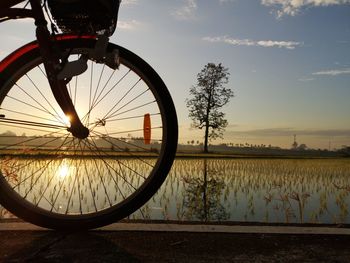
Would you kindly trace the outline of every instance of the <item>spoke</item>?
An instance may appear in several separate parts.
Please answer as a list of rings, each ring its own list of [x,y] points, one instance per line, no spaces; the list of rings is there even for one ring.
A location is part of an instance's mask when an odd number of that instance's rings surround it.
[[[28,163],[18,167],[17,169],[13,169],[11,170],[11,174],[13,174],[22,169],[26,167],[35,162],[37,161],[35,159],[33,160],[32,161]],[[68,137],[67,135],[67,137],[60,146],[59,146],[55,149],[52,150],[56,150],[56,154],[57,153],[59,152],[59,148],[63,147],[64,145],[65,147],[65,142]],[[56,138],[55,140],[61,139],[62,138]],[[46,143],[49,143],[53,141],[55,141],[53,140],[49,142]],[[42,147],[43,145],[39,146],[37,147]]]
[[[142,138],[138,137],[133,137],[132,140],[135,141],[144,141],[144,138],[140,137]],[[152,143],[151,144],[154,142],[161,142],[164,140],[157,138],[153,138],[151,139]],[[133,145],[132,143],[131,145]],[[136,144],[135,146],[137,146]]]
[[[93,77],[93,66],[94,64],[91,60],[91,66],[90,77],[90,81],[89,98],[89,107],[88,107],[89,109],[86,121],[86,124],[89,123],[90,119],[91,110],[90,110],[92,106],[92,93]]]
[[[102,90],[101,91],[99,95],[96,99],[96,102],[92,104],[92,105],[88,113],[88,114],[104,99],[105,99],[110,92],[115,89],[116,86],[120,84],[119,83],[131,72],[130,68],[129,71],[124,74],[117,82],[117,83],[110,88],[102,97],[102,98],[99,99],[100,95],[102,95],[102,93],[104,89]]]
[[[142,129],[136,129],[134,130],[129,130],[116,132],[108,133],[108,135],[124,134],[126,134],[134,132],[141,132],[144,130]],[[154,127],[150,129],[152,130],[161,129],[164,127],[159,126],[158,127]],[[100,134],[101,136],[105,135],[96,131],[91,131],[91,132]]]
[[[103,73],[104,73],[105,65],[104,63],[99,77],[99,78],[97,86],[95,90],[94,95],[92,101],[93,102],[92,105],[94,103],[96,98],[97,92],[99,89]],[[113,77],[113,75],[115,71],[113,71],[110,77],[109,80],[111,77],[112,75]],[[90,110],[90,107],[89,108]]]
[[[52,206],[54,206],[54,204],[53,204],[44,196],[46,192],[54,178],[54,174],[53,173],[50,177],[50,179],[46,186],[46,187],[45,191],[43,191],[39,199],[36,203],[35,206],[38,206],[40,202],[42,199],[43,198]],[[38,178],[33,186],[34,187],[39,179],[39,177]],[[61,159],[60,165],[61,165],[64,159]],[[65,138],[65,142],[67,140],[68,136]],[[66,143],[64,142],[63,142],[62,146]],[[70,143],[72,144],[72,140]],[[51,163],[53,160],[50,161],[50,162]],[[40,176],[40,178],[42,174],[43,174],[43,172]],[[31,188],[30,191],[32,190]],[[24,198],[26,198],[25,196]]]
[[[55,207],[57,200],[61,192],[65,181],[67,177],[64,177],[61,183],[61,185],[59,185],[59,190],[57,194],[56,195],[56,196],[51,204],[51,207],[50,212],[52,212]],[[57,212],[57,209],[56,210]]]
[[[74,151],[74,155],[76,154],[77,150],[75,146],[77,146],[74,143],[75,139],[75,137],[71,142],[72,146],[73,144]],[[50,205],[52,205],[51,210],[55,207],[57,200],[59,195],[57,196],[56,197],[56,198],[53,204]],[[70,201],[69,199],[67,206],[67,209],[68,211]],[[74,163],[73,162],[72,158],[70,161],[70,164]],[[61,188],[64,183],[63,181],[62,183]],[[62,165],[63,160],[63,158],[61,163]],[[57,211],[58,211],[57,207],[56,210]],[[63,178],[65,179],[67,177]],[[67,213],[67,212],[66,210],[66,215]],[[62,180],[64,181],[66,180]]]
[[[17,84],[14,85],[16,86],[31,99],[45,112],[48,112],[46,113],[53,115],[51,116],[55,116],[49,112],[46,108],[45,106],[44,106],[40,103],[39,103],[37,99],[36,99],[32,96],[25,90]],[[56,114],[58,115],[57,112]]]
[[[53,162],[56,159],[53,159],[49,161],[46,166],[42,167],[38,170],[25,178],[20,182],[16,183],[18,184],[14,186],[13,189],[17,188],[20,185],[24,182],[28,180],[30,178],[36,173],[42,169],[46,168],[49,164]],[[65,141],[64,139],[64,142],[60,145],[62,146],[57,147],[59,148],[63,147],[65,144],[66,139]],[[26,166],[30,165],[28,164],[24,166],[24,167],[20,169],[22,169]],[[56,153],[57,155],[58,150]],[[36,160],[32,161],[35,162],[35,161]]]
[[[59,190],[55,198],[51,204],[51,207],[50,212],[52,212],[55,207],[57,200],[62,190],[64,184],[67,177],[64,177],[62,181],[60,187],[59,185]],[[74,139],[73,140],[74,142]],[[57,212],[57,209],[56,210]]]
[[[141,78],[139,78],[137,82],[122,96],[119,100],[105,115],[102,119],[106,119],[108,115],[113,115],[113,113],[111,113],[119,104],[130,92],[134,89],[141,80]]]
[[[110,207],[112,206],[112,203],[111,203],[109,195],[108,195],[106,187],[102,177],[101,174],[100,170],[95,159],[93,157],[93,161],[95,164],[95,166],[97,170],[98,174],[99,177],[103,187],[109,203]]]
[[[15,189],[17,188],[26,181],[30,178],[34,177],[35,174],[41,171],[42,171],[38,176],[38,177],[32,185],[32,182],[30,188],[25,195],[23,197],[25,200],[30,191],[31,192],[35,185],[38,181],[39,179],[45,171],[48,166],[54,161],[52,160],[45,165],[41,167],[41,168],[34,172],[19,183],[12,188]]]
[[[67,216],[69,208],[69,207],[71,200],[74,190],[77,179],[77,176],[75,176],[74,181],[72,185],[69,198],[67,202],[67,205],[65,213]],[[79,192],[78,194],[80,194]]]
[[[132,153],[128,152],[128,156],[134,157],[136,159],[144,163],[153,168],[155,166],[147,162],[139,156],[137,155],[133,155]],[[100,150],[94,140],[94,145],[98,151],[104,153],[104,155],[110,156],[113,157],[113,155],[109,154],[108,153],[108,152],[102,150],[102,151]],[[110,141],[104,138],[100,138],[107,142],[111,144],[121,150],[123,150],[122,148]],[[131,169],[129,170],[133,171],[145,179],[146,179],[143,175],[139,174],[131,168],[129,167],[126,168]],[[153,153],[154,154],[153,156],[149,156],[152,157],[157,156],[157,155]],[[152,153],[153,152],[147,151],[150,153]]]
[[[16,125],[4,123],[3,126],[18,128],[23,129],[23,126]],[[32,128],[30,128],[26,127],[25,130],[38,131],[47,133],[45,132],[49,132],[47,130]],[[58,132],[56,133],[59,134],[60,134],[64,131],[60,131]]]
[[[28,126],[32,126],[45,128],[62,129],[67,129],[67,127],[63,126],[56,125],[44,123],[28,121],[16,119],[2,118],[0,118],[0,122],[8,123],[13,124]]]
[[[72,217],[93,218],[103,213],[94,213],[113,207],[117,209],[128,209],[130,196],[138,195],[153,180],[152,176],[157,170],[164,152],[154,151],[161,149],[164,135],[162,118],[156,96],[148,86],[153,87],[152,79],[148,81],[149,73],[147,68],[134,72],[132,67],[122,66],[115,70],[105,65],[90,60],[87,64],[89,68],[84,74],[70,78],[66,85],[68,94],[78,112],[83,116],[80,120],[89,130],[89,136],[84,139],[77,139],[68,131],[69,125],[53,97],[47,82],[42,82],[43,76],[47,79],[47,75],[39,58],[26,66],[21,67],[21,77],[17,83],[15,78],[2,97],[6,116],[0,117],[0,125],[3,125],[3,135],[7,126],[11,132],[19,133],[26,132],[23,136],[0,136],[0,156],[0,176],[4,176],[10,186],[23,198],[39,209],[45,209],[47,214],[60,214],[58,218],[68,219]],[[152,138],[151,144],[143,144],[141,136],[132,140],[118,138],[129,133],[133,136],[139,136],[144,131],[142,123],[146,113],[153,117],[151,130],[156,138]],[[72,49],[64,47],[67,60],[75,59],[76,53],[87,53],[92,48],[78,45],[72,42]],[[145,217],[144,210],[140,210],[141,215]],[[67,169],[68,173],[62,173]],[[132,61],[125,64],[136,62]]]
[[[92,188],[92,184],[90,178],[90,173],[87,168],[85,163],[84,167],[85,169],[85,173],[87,176],[88,180],[91,194],[93,202],[95,208],[95,212],[98,212],[98,210],[95,199],[95,195],[96,191],[95,193]],[[81,150],[82,152],[83,150],[80,143],[79,142],[79,146]],[[87,146],[85,142],[85,139],[84,142],[84,146]]]
[[[100,91],[98,96],[97,96],[97,98],[95,94],[94,97],[92,105],[96,105],[95,104],[99,98],[103,93],[103,92],[106,88],[108,85],[110,81],[114,75],[116,71],[115,69],[110,75],[108,79],[104,85],[101,91]],[[94,92],[97,94],[97,90]],[[119,81],[120,82],[122,79],[119,80]]]
[[[80,159],[79,165],[76,167],[76,171],[75,176],[78,177],[79,175],[78,184],[78,189],[79,205],[79,209],[81,216],[83,213],[82,208],[81,195],[80,180],[80,176],[79,171],[80,167],[82,164],[83,159]]]
[[[6,97],[16,101],[20,103],[30,107],[34,109],[39,110],[41,112],[45,112],[43,113],[48,114],[52,116],[60,123],[62,123],[61,118],[58,116],[56,116],[46,110],[44,110],[28,103],[21,100],[20,100],[8,95],[6,95]]]
[[[1,108],[2,111],[5,111],[25,116],[38,119],[43,120],[49,121],[52,122],[61,124],[61,122],[59,121],[54,120],[47,118],[42,117],[35,115],[30,114],[22,112],[17,112],[19,111],[12,110],[5,108]]]
[[[47,134],[48,137],[45,138],[48,138],[54,138],[50,141],[48,141],[42,144],[37,146],[35,145],[27,145],[30,146],[36,146],[36,147],[31,149],[31,151],[39,149],[39,147],[42,147],[56,140],[63,138],[65,136],[57,137],[53,137],[54,133],[55,134],[59,134],[61,132],[54,132]],[[6,147],[2,148],[2,150],[7,148],[16,146],[21,145],[22,145],[29,142],[40,139],[45,137],[44,136],[40,137],[32,137],[27,140],[19,142],[19,143],[9,145]],[[52,137],[50,137],[51,135]]]
[[[155,99],[154,101],[148,102],[146,103],[135,107],[116,114],[112,115],[105,119],[105,120],[109,120],[111,118],[115,118],[113,117],[119,116],[123,114],[128,113],[135,110],[139,109],[152,104],[156,102]]]
[[[110,176],[114,182],[116,186],[123,198],[123,199],[127,198],[125,196],[119,187],[117,182],[113,175],[112,176],[111,170],[113,170],[114,171],[116,175],[120,175],[123,179],[124,181],[128,183],[126,179],[124,178],[126,177],[124,174],[122,175],[117,172],[119,171],[117,171],[107,163],[107,161],[103,159],[101,155],[99,155],[96,153],[96,149],[100,154],[101,152],[97,146],[96,146],[95,142],[91,143],[88,141],[84,141],[84,144],[89,148],[91,152],[95,153],[95,156],[99,158],[105,165],[105,166],[107,169]],[[120,168],[120,172],[123,173],[123,171],[121,168],[119,162],[118,164]],[[137,189],[132,186],[134,189],[135,190]]]
[[[136,115],[138,116],[133,116],[121,118],[113,119],[112,120],[110,119],[109,118],[108,122],[125,121],[123,120],[139,119],[144,118],[144,115]],[[159,113],[154,113],[150,114],[150,116],[156,116],[161,114]]]
[[[137,190],[127,179],[126,181],[125,175],[122,175],[109,164],[99,155],[97,154],[102,152],[100,150],[96,145],[96,144],[93,139],[93,144],[89,142],[89,146],[90,145],[99,153],[97,153],[94,151],[93,151],[95,155],[99,158],[108,166],[117,174],[129,185],[135,190]],[[120,165],[124,166],[125,167],[137,175],[143,178],[143,179],[147,179],[146,178],[126,165],[122,162],[118,160],[116,160],[120,168],[120,171],[124,171],[123,170]]]
[[[126,142],[117,138],[108,136],[108,138],[111,138],[120,142],[124,143],[128,145],[134,146],[136,148],[140,149],[145,150],[145,152],[152,154],[150,157],[154,157],[155,156],[159,157],[159,153],[158,155],[150,150],[150,149],[139,147],[141,146],[135,145],[131,143]],[[131,154],[133,153],[128,152],[128,155],[133,157],[148,165],[153,168],[155,166],[147,162],[139,156],[137,155]],[[108,140],[103,136],[100,137],[100,138],[107,142],[116,147],[122,151],[123,149],[119,146]]]
[[[74,191],[74,185],[76,184],[76,180],[78,183],[78,188],[79,204],[79,208],[80,214],[84,214],[82,212],[82,207],[80,193],[80,178],[78,178],[79,174],[79,170],[81,165],[82,165],[83,159],[81,158],[80,157],[79,164],[76,168],[75,177],[74,183],[72,187],[71,194],[67,203],[66,214],[68,214],[68,211],[71,198]],[[83,151],[83,149],[81,148],[81,144],[80,140],[76,140],[79,142],[76,144],[74,144],[74,157],[79,149],[77,148],[80,148],[81,150],[81,155]],[[71,163],[73,163],[73,160],[71,160]]]
[[[37,66],[45,78],[47,79],[47,77],[46,72],[39,66],[41,65]]]
[[[52,207],[53,204],[44,196],[54,178],[54,176],[51,176],[49,182],[47,184],[45,191],[43,191],[39,199],[35,205],[38,206],[42,198],[44,198],[47,202],[48,200],[49,205],[50,203]],[[62,161],[61,159],[60,166],[64,160],[62,157]]]
[[[58,112],[57,112],[53,106],[40,90],[38,87],[28,75],[27,73],[26,75],[25,75],[32,84],[42,97],[47,103],[53,111],[54,113],[55,111],[56,116],[59,116]],[[18,87],[26,93],[26,94],[32,98],[32,97],[20,87],[16,84],[17,88]],[[38,101],[33,98],[35,102],[36,101],[38,104]],[[64,123],[63,119],[61,118],[60,118],[63,123]],[[47,107],[43,107],[44,109]],[[40,103],[39,105],[41,105]]]

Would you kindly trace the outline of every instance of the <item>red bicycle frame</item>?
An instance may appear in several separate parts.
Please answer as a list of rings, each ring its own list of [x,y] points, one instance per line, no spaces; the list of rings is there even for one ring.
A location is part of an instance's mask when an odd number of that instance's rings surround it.
[[[69,116],[71,126],[69,130],[74,136],[80,139],[84,139],[89,135],[89,131],[81,122],[70,97],[66,86],[67,80],[58,78],[57,76],[63,67],[61,61],[61,54],[54,53],[55,38],[51,36],[47,26],[47,22],[44,15],[43,8],[41,5],[41,0],[29,0],[31,7],[31,9],[18,8],[10,7],[23,1],[13,0],[6,4],[1,5],[6,8],[0,9],[0,23],[11,19],[30,18],[34,18],[36,29],[36,35],[37,41],[49,83],[55,99],[66,116]]]

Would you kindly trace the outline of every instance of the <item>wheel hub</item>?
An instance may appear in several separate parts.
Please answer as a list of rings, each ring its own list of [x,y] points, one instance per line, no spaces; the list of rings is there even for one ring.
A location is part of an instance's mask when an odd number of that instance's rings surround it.
[[[89,129],[84,126],[78,127],[76,127],[73,126],[67,130],[72,133],[73,136],[79,139],[84,139],[88,137],[89,135]]]

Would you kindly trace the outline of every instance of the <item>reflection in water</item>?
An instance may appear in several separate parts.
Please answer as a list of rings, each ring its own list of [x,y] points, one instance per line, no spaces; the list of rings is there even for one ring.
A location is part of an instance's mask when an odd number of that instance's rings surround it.
[[[13,158],[1,160],[2,173],[14,190],[21,196],[35,205],[49,211],[64,214],[79,214],[95,212],[107,208],[123,200],[130,195],[144,182],[145,178],[141,176],[141,171],[145,173],[150,173],[154,159],[150,159],[141,163],[138,159],[136,160],[130,158],[108,159],[101,160],[93,158],[58,158],[54,159],[38,158]],[[122,169],[128,166],[128,170]]]
[[[201,159],[176,159],[172,169],[165,183],[152,200],[141,209],[142,213],[136,212],[130,217],[140,219],[144,218],[178,220],[219,221],[225,220],[232,221],[259,222],[300,223],[350,223],[350,159],[218,159],[209,159],[205,162]],[[208,190],[211,194],[208,198]]]
[[[184,215],[185,219],[190,220],[193,218],[197,218],[201,221],[207,222],[210,221],[221,221],[227,219],[229,216],[221,202],[222,191],[225,189],[225,183],[222,174],[218,173],[214,170],[208,170],[208,160],[203,158],[203,171],[199,175],[199,177],[187,175],[183,177],[184,185],[184,197],[183,201]]]
[[[70,167],[68,164],[64,163],[60,165],[58,169],[58,175],[60,180],[61,178],[61,180],[68,176],[69,174],[73,172],[73,167]]]
[[[324,159],[320,160],[286,159],[176,159],[172,169],[166,181],[156,195],[141,209],[130,216],[131,219],[189,220],[202,221],[238,221],[261,222],[302,223],[350,223],[350,159]],[[24,180],[26,175],[32,170],[39,170],[36,166],[47,166],[48,174],[39,174],[35,177],[19,187],[22,194],[31,194],[30,187],[30,181],[40,178],[40,187],[34,192],[45,194],[46,198],[53,201],[47,202],[41,200],[39,204],[51,203],[57,198],[55,209],[64,211],[68,208],[79,213],[80,205],[86,210],[94,210],[94,205],[91,200],[97,200],[99,207],[109,203],[104,194],[104,187],[114,187],[114,195],[109,197],[112,201],[120,195],[131,192],[131,187],[126,182],[130,182],[134,185],[141,183],[140,177],[133,177],[132,173],[124,174],[124,178],[113,177],[117,184],[102,180],[98,176],[89,178],[79,177],[82,173],[79,159],[62,159],[50,164],[45,160],[30,163],[30,160],[23,160],[15,165],[25,165],[26,169],[25,173],[11,174],[13,184]],[[127,165],[136,170],[148,169],[145,165],[137,165],[131,160],[125,160]],[[71,193],[68,187],[74,183],[74,178],[78,178],[75,183],[80,185],[79,191]],[[85,166],[92,170],[102,169],[92,159],[90,166]],[[50,170],[55,171],[57,175],[54,179],[49,174]],[[6,217],[5,213],[0,208],[0,217]]]

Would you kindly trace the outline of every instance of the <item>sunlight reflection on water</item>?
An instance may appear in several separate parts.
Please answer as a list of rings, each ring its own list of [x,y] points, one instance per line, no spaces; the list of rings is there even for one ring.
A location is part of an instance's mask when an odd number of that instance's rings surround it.
[[[205,222],[216,221],[272,222],[285,223],[350,223],[350,159],[224,159],[176,159],[172,169],[166,181],[156,195],[143,207],[128,218],[133,219],[151,219],[160,220],[201,221]],[[57,170],[59,179],[67,178],[76,168],[63,162]],[[12,217],[6,211],[0,208],[0,218]]]

